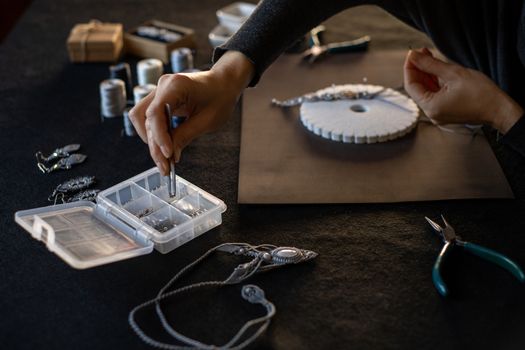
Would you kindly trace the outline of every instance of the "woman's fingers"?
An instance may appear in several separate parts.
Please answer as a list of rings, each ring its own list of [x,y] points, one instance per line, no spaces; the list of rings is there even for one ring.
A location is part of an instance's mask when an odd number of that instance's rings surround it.
[[[145,125],[146,119],[146,111],[149,106],[153,100],[155,96],[156,90],[154,90],[150,93],[132,108],[129,113],[129,117],[136,130],[138,135],[139,135],[143,142],[147,143],[148,142],[146,129]]]

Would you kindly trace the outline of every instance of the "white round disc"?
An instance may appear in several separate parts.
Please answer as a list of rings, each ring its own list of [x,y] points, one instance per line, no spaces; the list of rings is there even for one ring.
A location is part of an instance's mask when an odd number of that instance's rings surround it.
[[[310,131],[324,138],[341,142],[357,144],[383,142],[401,137],[410,132],[417,124],[419,113],[418,107],[413,100],[393,89],[388,88],[372,99],[340,100],[333,101],[303,102],[300,108],[300,117],[303,124]],[[373,94],[383,89],[383,86],[359,84],[348,84],[328,87],[316,93],[334,93],[343,91],[366,92]]]

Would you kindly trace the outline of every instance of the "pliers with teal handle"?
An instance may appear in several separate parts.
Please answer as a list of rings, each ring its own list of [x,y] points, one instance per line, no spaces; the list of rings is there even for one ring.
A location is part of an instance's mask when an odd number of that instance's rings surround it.
[[[434,285],[439,293],[443,296],[447,296],[449,291],[441,275],[441,267],[449,251],[455,246],[459,246],[468,252],[495,264],[505,269],[515,276],[521,283],[525,282],[525,275],[518,265],[507,257],[493,250],[468,242],[462,241],[460,237],[456,235],[454,228],[441,216],[445,226],[443,227],[438,224],[427,217],[424,217],[431,226],[442,238],[445,244],[442,249],[433,267],[432,276]]]
[[[314,28],[310,31],[310,41],[309,39],[310,48],[303,53],[303,59],[307,59],[311,63],[315,62],[318,58],[327,53],[337,53],[356,52],[368,50],[368,46],[371,40],[370,36],[366,35],[362,37],[353,40],[323,45],[321,41],[321,33],[327,29],[321,25]]]

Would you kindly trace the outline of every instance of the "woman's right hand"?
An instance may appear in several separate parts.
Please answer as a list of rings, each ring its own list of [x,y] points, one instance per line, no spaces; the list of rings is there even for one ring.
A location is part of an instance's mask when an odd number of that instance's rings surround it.
[[[242,92],[252,79],[254,72],[253,64],[242,53],[234,51],[227,51],[217,62],[210,71],[191,73],[168,74],[161,76],[156,89],[138,103],[130,112],[129,116],[137,132],[144,142],[148,144],[151,156],[162,175],[166,175],[170,172],[168,159],[173,155],[177,163],[180,158],[182,150],[195,138],[205,133],[216,130],[228,120]],[[174,116],[188,117],[186,121],[169,133],[165,107],[168,103]]]

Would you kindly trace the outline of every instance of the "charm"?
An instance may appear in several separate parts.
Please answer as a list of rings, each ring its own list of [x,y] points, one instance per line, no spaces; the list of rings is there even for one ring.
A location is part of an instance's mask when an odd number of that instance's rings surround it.
[[[63,183],[59,184],[53,192],[48,198],[48,201],[53,201],[57,197],[59,193],[66,195],[70,195],[74,193],[88,188],[95,183],[95,176],[82,176],[74,178],[68,180]]]
[[[135,216],[137,216],[139,219],[149,215],[150,214],[154,212],[153,208],[147,208],[138,212]]]
[[[237,255],[252,257],[254,259],[248,263],[238,265],[226,281],[226,283],[233,284],[238,283],[257,272],[267,271],[285,265],[302,263],[314,259],[318,254],[313,251],[301,249],[293,247],[278,247],[273,245],[265,244],[256,246],[240,243],[229,243],[218,247],[217,250],[228,252]]]
[[[91,189],[83,191],[82,191],[70,197],[65,202],[69,203],[77,201],[90,201],[94,202],[100,190],[96,189]]]
[[[66,158],[62,158],[56,163],[52,166],[48,168],[44,164],[39,162],[38,165],[39,169],[44,173],[49,173],[59,169],[65,170],[69,170],[74,165],[82,163],[86,160],[87,156],[82,154],[75,153],[75,154],[70,155]]]
[[[53,192],[48,198],[48,201],[53,202],[55,205],[59,200],[63,203],[67,203],[80,200],[94,200],[99,191],[94,189],[92,190],[85,190],[95,183],[95,176],[82,176],[80,177],[72,178],[58,185]]]
[[[80,144],[70,144],[57,149],[50,155],[46,157],[45,157],[41,151],[38,151],[35,155],[36,158],[38,163],[47,163],[55,159],[67,157],[81,148]]]

